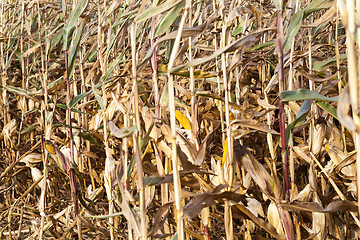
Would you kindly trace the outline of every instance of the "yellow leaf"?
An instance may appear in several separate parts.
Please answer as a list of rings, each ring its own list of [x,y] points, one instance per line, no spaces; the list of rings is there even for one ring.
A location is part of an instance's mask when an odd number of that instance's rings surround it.
[[[48,152],[52,154],[55,154],[55,150],[52,144],[49,144],[51,143],[46,141],[45,144],[45,146]]]
[[[224,165],[226,158],[227,151],[228,147],[227,138],[226,138],[223,149],[222,166],[223,165]]]
[[[45,142],[45,147],[47,151],[48,151],[55,162],[62,171],[67,175],[70,169],[70,165],[71,165],[69,161],[64,155],[51,141],[47,140]]]
[[[184,129],[191,130],[191,124],[187,117],[181,112],[177,110],[175,113],[175,115],[176,119],[177,119]]]
[[[329,152],[331,149],[329,145],[330,144],[325,144],[325,148],[326,152]]]
[[[235,116],[231,111],[229,114],[229,120],[231,121],[235,120]]]

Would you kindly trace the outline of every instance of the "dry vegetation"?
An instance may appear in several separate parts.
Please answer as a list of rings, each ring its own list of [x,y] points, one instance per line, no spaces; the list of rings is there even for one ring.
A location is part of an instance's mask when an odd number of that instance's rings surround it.
[[[360,224],[357,209],[356,161],[356,153],[359,136],[358,56],[355,17],[360,8],[359,2],[338,0],[288,1],[284,6],[280,0],[248,1],[167,1],[1,0],[0,5],[0,72],[1,78],[0,123],[1,128],[0,187],[0,238],[13,239],[205,239],[357,239]]]

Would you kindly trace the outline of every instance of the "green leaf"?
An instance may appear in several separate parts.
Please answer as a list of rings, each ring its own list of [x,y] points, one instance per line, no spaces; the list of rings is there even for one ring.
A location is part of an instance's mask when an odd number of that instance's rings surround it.
[[[53,118],[53,112],[49,112],[45,119],[46,121],[50,123],[52,118]]]
[[[38,123],[36,123],[32,125],[21,131],[20,134],[24,134],[29,132],[33,130],[38,126],[41,124]]]
[[[65,14],[67,6],[66,5],[67,1],[66,0],[62,0],[62,13]]]
[[[93,82],[92,83],[92,90],[96,99],[98,102],[102,110],[105,111],[106,109],[102,100],[99,94],[98,93],[96,88]]]
[[[129,16],[128,18],[122,21],[121,24],[121,25],[114,36],[111,40],[109,45],[107,47],[106,53],[108,54],[112,48],[114,44],[118,37],[118,36],[123,28],[124,28],[125,25],[130,18]]]
[[[68,109],[67,105],[61,104],[57,104],[56,106],[62,109],[67,110]],[[77,109],[73,108],[71,108],[72,111],[76,113],[87,114],[86,112],[83,112]]]
[[[77,30],[75,37],[73,40],[72,48],[70,52],[69,64],[68,68],[69,74],[70,77],[74,68],[74,65],[78,50],[78,46],[79,47],[82,34],[85,25],[85,21],[84,20],[81,24],[81,25]]]
[[[170,9],[179,3],[183,1],[184,0],[169,0],[164,3],[160,5],[144,10],[141,14],[136,17],[135,20],[138,24],[139,23],[148,19],[161,13],[166,11]]]
[[[160,21],[158,25],[156,26],[155,31],[155,37],[161,35],[170,28],[171,25],[173,24],[177,17],[179,17],[179,13],[183,7],[185,3],[186,2],[182,1],[179,3],[173,8],[166,13]]]
[[[335,66],[336,64],[336,56],[335,56],[331,58],[323,61],[319,61],[314,63],[312,67],[313,70],[318,71],[322,71],[331,66]],[[339,58],[340,62],[340,63],[344,63],[347,59],[347,54],[340,54]]]
[[[286,136],[287,142],[290,138],[290,136],[292,129],[300,125],[305,122],[306,118],[307,115],[311,108],[312,100],[305,100],[302,105],[299,111],[295,120],[290,124],[288,126],[286,129]]]
[[[79,132],[78,135],[80,137],[91,142],[92,143],[96,145],[100,144],[99,143],[98,139],[94,137],[90,134],[86,132]]]
[[[6,89],[10,92],[21,95],[29,97],[32,97],[32,94],[29,92],[23,89],[15,87],[10,86],[6,86]]]
[[[59,29],[60,29],[65,25],[62,23],[58,25],[48,36],[51,40],[49,51],[50,53],[51,51],[60,41],[63,36],[63,30],[59,31]],[[57,33],[55,37],[49,37],[52,36],[54,34],[55,34],[56,31]]]
[[[177,232],[172,236],[171,240],[177,240],[178,238],[178,232]]]
[[[196,95],[204,97],[206,97],[222,101],[222,102],[226,102],[225,101],[221,96],[215,94],[207,93],[196,93]],[[241,110],[241,106],[240,106],[237,104],[233,102],[229,102],[229,105],[234,108],[238,110]]]
[[[114,217],[123,215],[123,213],[122,212],[112,213],[114,214],[102,215],[91,215],[85,212],[84,215],[84,217],[89,218],[105,219]]]
[[[97,56],[97,50],[92,50],[94,51],[91,51],[87,58],[88,61],[91,62],[96,62]]]
[[[283,1],[281,0],[273,0],[274,4],[278,11],[282,11],[283,7]]]
[[[148,186],[152,186],[156,185],[161,181],[165,179],[165,177],[161,176],[147,176],[149,177],[144,177],[144,185]]]
[[[304,13],[304,18],[305,18],[311,14],[313,12],[318,11],[322,9],[331,7],[334,3],[327,0],[314,0],[316,1],[312,1],[307,7],[303,9]]]
[[[280,93],[280,99],[281,97],[283,101],[289,101],[308,100],[314,100],[333,101],[338,101],[338,97],[334,98],[329,98],[318,93],[317,92],[306,89],[298,89],[300,90],[292,91],[284,91]]]
[[[62,109],[67,110],[68,109],[67,105],[61,104],[57,104],[56,106]]]
[[[80,101],[92,92],[92,90],[89,91],[81,94],[80,94],[76,96],[69,102],[68,107],[68,108],[72,108]]]
[[[331,115],[338,120],[336,109],[330,104],[328,102],[322,101],[316,101],[316,104]]]
[[[82,111],[74,108],[70,109],[72,110],[72,112],[83,114],[89,114],[87,113]]]
[[[160,106],[166,106],[168,102],[169,99],[168,84],[166,83],[163,89],[162,96],[161,94],[160,101]]]
[[[73,108],[77,103],[87,96],[93,92],[93,90],[92,89],[87,92],[80,94],[73,98],[68,105],[69,108]],[[95,85],[95,89],[97,89],[101,87],[103,83],[101,82],[99,82],[99,83]],[[115,80],[116,78],[112,79],[110,79],[105,81],[104,83],[107,83]]]
[[[75,28],[77,21],[78,20],[80,16],[86,8],[88,3],[88,0],[83,0],[79,2],[71,14],[69,18],[64,26],[64,33],[63,37],[64,39],[64,43],[63,50],[67,49],[69,48],[72,37],[73,32]]]
[[[122,52],[108,67],[108,68],[105,74],[102,76],[101,81],[104,82],[107,80],[114,69],[121,61],[121,63],[125,62],[120,60],[122,60],[124,56],[124,52]]]
[[[267,48],[272,47],[276,45],[276,42],[274,41],[268,41],[270,42],[263,43],[250,48],[250,49],[247,50],[251,51],[258,50],[262,50]]]
[[[48,84],[47,89],[50,89],[55,87],[62,83],[65,79],[64,80],[64,76],[61,76],[61,77],[55,80]]]
[[[300,10],[294,15],[289,26],[288,30],[288,34],[287,34],[283,44],[284,48],[284,52],[285,52],[289,51],[292,45],[292,43],[295,38],[295,37],[299,30],[302,23],[303,15],[303,11]]]
[[[231,33],[231,35],[235,37],[236,36],[242,32],[243,30],[243,25],[239,25],[235,27],[235,28]]]
[[[129,180],[131,176],[131,175],[135,162],[135,155],[133,155],[129,163],[128,168],[127,174],[128,178]]]

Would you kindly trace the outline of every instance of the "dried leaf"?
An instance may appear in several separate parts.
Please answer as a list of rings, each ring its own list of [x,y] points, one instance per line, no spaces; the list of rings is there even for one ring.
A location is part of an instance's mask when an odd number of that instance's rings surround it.
[[[203,208],[208,207],[213,205],[217,202],[216,201],[231,200],[237,202],[245,200],[245,196],[237,193],[231,192],[226,191],[226,192],[217,193],[219,192],[210,193],[208,192],[200,194],[199,194],[195,196],[191,199],[189,203],[184,206],[183,211],[184,215],[189,218],[193,218],[199,214]]]
[[[297,202],[297,201],[289,203],[280,203],[279,206],[285,209],[287,209],[293,211],[302,211],[315,212],[328,213],[332,213],[346,211],[356,212],[358,209],[356,202],[352,201],[346,201],[336,200],[338,201],[331,202],[327,207],[323,208],[319,203],[315,202]]]
[[[136,131],[136,127],[135,125],[133,126],[132,127],[119,129],[112,121],[109,121],[109,128],[111,132],[114,136],[118,138],[122,138],[127,137],[131,135]]]
[[[263,132],[265,132],[273,134],[279,135],[279,133],[269,128],[267,125],[255,120],[249,119],[238,119],[231,122],[232,125],[238,125],[242,127],[246,127],[257,130]]]
[[[241,146],[238,151],[233,153],[234,154],[238,160],[239,159],[241,164],[261,189],[263,193],[269,197],[274,197],[279,200],[281,193],[281,187],[260,163],[243,147]]]
[[[339,120],[344,126],[345,127],[351,131],[356,131],[356,126],[352,118],[350,117],[349,116],[350,102],[349,85],[347,85],[342,91],[339,101],[337,109],[337,113]]]

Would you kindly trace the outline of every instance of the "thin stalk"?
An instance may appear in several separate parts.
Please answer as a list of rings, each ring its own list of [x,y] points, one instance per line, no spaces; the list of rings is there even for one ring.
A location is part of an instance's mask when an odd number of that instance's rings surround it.
[[[214,100],[218,103],[218,106],[220,114],[220,118],[222,137],[222,145],[224,148],[225,144],[226,138],[225,132],[224,115],[223,110],[223,106],[222,101],[218,100]],[[221,97],[222,92],[220,78],[220,76],[217,76],[217,83],[218,93]],[[219,66],[218,60],[216,57],[216,71],[218,72],[220,71]],[[216,37],[215,35],[214,40],[215,52],[217,49],[217,42]]]
[[[355,39],[355,33],[356,29],[355,22],[355,1],[351,0],[347,0],[346,3],[347,10],[347,14],[346,39],[348,62],[348,71],[350,90],[350,96],[352,109],[352,113],[354,121],[356,126],[355,139],[355,147],[357,151],[360,151],[360,128],[359,105],[358,78],[359,76],[357,71],[358,67],[358,63]],[[359,190],[360,188],[360,154],[357,154],[356,160],[357,176],[357,184]],[[360,204],[360,191],[358,191],[358,203]],[[359,216],[360,214],[360,205],[359,206]]]
[[[228,158],[227,158],[229,169],[228,176],[229,192],[234,181],[233,180],[234,171],[233,164],[233,155],[232,138],[230,122],[230,110],[229,106],[230,92],[230,84],[227,78],[227,72],[225,56],[224,52],[221,56],[222,69],[223,73],[223,83],[225,94],[225,116],[226,124],[227,146],[227,154]],[[226,201],[225,204],[224,215],[226,236],[228,240],[233,239],[233,227],[231,207],[228,201]],[[225,47],[227,38],[226,33],[226,24],[224,24],[222,30],[221,47]]]
[[[314,155],[311,151],[310,154],[312,159],[317,165],[320,169],[322,174],[327,178],[329,182],[332,186],[337,194],[338,194],[339,198],[343,201],[347,201],[347,199],[346,197],[339,188],[336,184],[334,180],[332,179],[319,161]],[[360,227],[360,222],[359,220],[356,216],[354,212],[352,212],[350,213],[357,225]]]
[[[4,43],[2,40],[0,43],[0,54],[1,68],[2,66],[1,72],[2,92],[3,111],[3,117],[4,125],[8,123],[10,121],[10,117],[8,111],[8,106],[7,91],[6,89],[7,83],[6,64],[4,47]],[[4,21],[6,22],[4,11],[4,6],[6,2],[5,1],[1,1],[0,16],[0,30],[3,34],[4,30]]]
[[[342,90],[342,85],[343,81],[341,77],[340,66],[340,60],[339,41],[339,36],[338,38],[339,32],[339,5],[337,1],[336,2],[336,13],[335,32],[335,53],[336,59],[337,73],[337,77],[340,81],[338,83],[338,87],[339,95],[341,94]],[[345,128],[342,124],[341,126],[342,138],[344,146],[345,151],[346,149],[346,143]]]
[[[74,210],[77,221],[77,225],[78,239],[82,239],[81,221],[79,219],[79,206],[77,197],[77,193],[76,184],[75,182],[73,170],[71,170],[70,175],[70,180],[71,192],[72,198],[74,202]],[[70,154],[70,163],[74,165],[74,144],[73,140],[72,119],[72,110],[68,106],[67,111],[67,123],[69,127],[69,131],[68,132],[69,136]],[[68,104],[69,103],[71,99],[71,88],[70,77],[68,62],[68,46],[65,46],[64,54],[65,62],[65,77],[67,89],[67,94],[66,98]],[[67,1],[65,3],[64,21],[66,25],[66,23]]]
[[[24,9],[25,7],[24,0],[22,0],[21,5],[21,12],[20,17],[21,21],[20,34],[20,51],[23,52],[24,52],[24,38],[23,40],[24,32]],[[21,62],[22,81],[22,85],[21,83],[22,89],[26,89],[26,82],[25,65],[24,57],[25,56],[21,55]],[[24,114],[27,110],[28,108],[26,102],[27,102],[25,96],[23,96],[20,101],[22,101],[23,105],[21,117],[21,121],[19,129],[21,130],[22,128],[23,123],[24,119]],[[20,135],[20,131],[19,130],[18,139],[18,146],[20,143],[20,139],[21,139]]]
[[[137,132],[134,135],[135,154],[137,166],[137,172],[139,184],[140,208],[142,239],[146,240],[147,236],[146,214],[145,203],[145,192],[144,185],[143,170],[142,163],[140,155],[141,137],[141,128],[140,124],[139,105],[138,101],[139,99],[138,92],[137,77],[136,66],[137,62],[136,51],[136,29],[137,27],[135,21],[131,26],[130,30],[131,40],[132,65],[133,88],[134,98],[133,111],[135,114],[135,120],[137,128]]]
[[[281,99],[279,102],[279,120],[281,140],[281,143],[283,151],[282,157],[284,166],[284,173],[285,191],[285,195],[288,200],[290,196],[289,189],[289,173],[288,154],[286,138],[285,131],[285,124],[284,107],[284,103]],[[278,48],[279,68],[279,92],[281,93],[284,89],[285,85],[284,70],[283,56],[282,43],[282,16],[280,12],[281,11],[278,11],[277,22],[277,44]]]
[[[44,105],[42,110],[43,116],[43,123],[45,135],[45,139],[50,138],[51,132],[51,124],[48,124],[46,120],[45,119],[47,115],[48,106],[47,99],[48,101],[47,86],[47,76],[45,73],[45,63],[41,41],[41,35],[40,30],[42,27],[41,22],[40,5],[39,0],[37,1],[38,19],[38,35],[40,43],[41,69],[42,77],[42,81],[43,79],[42,85],[44,92]],[[47,178],[48,173],[47,164],[47,151],[45,151],[44,157],[43,161],[44,165],[43,173],[44,177],[44,182],[42,188],[40,206],[40,211],[43,213],[45,209],[46,205],[46,200]],[[41,224],[40,228],[39,239],[43,239],[43,229],[45,221],[45,214],[42,214],[41,215]],[[43,148],[44,144],[42,144]]]
[[[185,5],[184,12],[182,16],[178,31],[171,54],[168,66],[168,77],[169,99],[169,106],[170,116],[171,130],[172,140],[171,138],[172,150],[172,156],[173,176],[175,197],[176,213],[177,231],[178,235],[178,239],[184,240],[184,221],[182,217],[181,194],[181,185],[179,171],[179,166],[177,153],[176,138],[176,123],[175,110],[175,106],[174,81],[174,76],[169,72],[174,65],[175,59],[179,48],[182,32],[185,25],[186,18],[191,4],[191,0],[187,0]]]
[[[155,118],[156,116],[155,124],[161,116],[161,107],[159,104],[160,99],[158,83],[158,70],[157,55],[157,51],[154,50],[152,57],[150,60],[152,72],[153,88],[154,99],[155,107]],[[162,150],[158,149],[154,141],[153,147],[154,145],[157,166],[160,177],[165,175],[165,166],[162,155]],[[161,184],[161,204],[164,205],[168,202],[168,192],[169,194],[168,183],[164,184]],[[150,47],[154,44],[155,25],[156,21],[155,17],[153,17],[151,23],[150,40]],[[165,232],[170,232],[169,225],[167,221],[164,225]],[[155,126],[156,136],[160,136],[161,132],[160,128],[156,127]],[[155,0],[152,5],[155,6],[156,2]]]
[[[191,103],[192,115],[191,113],[192,119],[192,130],[193,140],[197,149],[198,150],[200,146],[199,143],[197,135],[198,130],[197,129],[197,108],[195,90],[195,82],[194,71],[194,67],[190,67],[189,71],[190,75],[190,87],[191,99]],[[189,37],[189,61],[193,60],[192,53],[192,39],[193,38]],[[191,7],[190,5],[189,12],[189,26],[191,29],[192,25],[192,20]]]
[[[43,239],[43,235],[45,222],[45,213],[44,213],[46,205],[46,194],[47,186],[48,170],[47,165],[48,153],[49,152],[45,151],[44,144],[44,133],[41,138],[41,148],[43,155],[42,153],[43,169],[43,174],[44,178],[43,185],[41,188],[41,193],[40,198],[39,209],[41,217],[40,227],[39,236],[39,240]],[[47,132],[45,116],[45,109],[42,109],[41,114],[42,114],[43,126],[44,126],[43,133]]]
[[[295,81],[293,64],[294,48],[295,38],[294,38],[291,44],[290,57],[289,61],[290,65],[288,79],[289,84],[288,89],[290,91],[294,90],[294,81]],[[290,147],[289,152],[290,150],[289,157],[289,168],[291,185],[291,189],[295,189],[295,164],[294,153],[292,149]],[[289,123],[293,122],[294,118],[292,111],[288,111],[288,121]],[[295,10],[295,14],[298,10],[299,6],[299,0],[296,1]]]
[[[101,11],[101,7],[105,8],[107,2],[103,2],[104,6],[102,6],[102,2],[100,0],[98,1],[97,10],[98,15],[97,24],[97,42],[98,58],[100,63],[101,73],[105,73],[107,69],[105,58],[102,54],[103,47],[104,37],[103,31],[101,26],[102,24],[102,20],[101,16],[103,15]],[[107,122],[108,122],[106,115],[106,111],[107,99],[105,85],[103,81],[101,82],[102,92],[102,101],[106,110],[102,110],[103,127],[104,137],[104,142],[106,155],[106,159],[105,166],[113,165],[107,161],[111,161],[111,151],[108,144]],[[109,202],[108,210],[110,215],[112,215],[114,210],[114,204],[112,194],[111,195],[112,189],[112,180],[114,176],[112,176],[113,171],[109,170],[110,171],[106,172],[108,179],[107,183],[110,190],[107,197]],[[114,230],[114,218],[110,216],[109,220],[110,230],[110,239],[113,240],[115,239]]]

